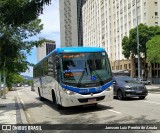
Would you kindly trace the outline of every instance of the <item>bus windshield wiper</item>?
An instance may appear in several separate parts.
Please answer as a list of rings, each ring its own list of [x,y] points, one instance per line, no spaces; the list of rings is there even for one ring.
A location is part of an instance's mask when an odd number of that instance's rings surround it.
[[[95,68],[93,71],[98,77],[100,81],[100,84],[103,85],[104,83],[103,79],[101,77],[96,71]]]
[[[81,87],[81,81],[83,77],[85,72],[85,68],[84,67],[84,71],[83,71],[81,76],[77,84],[77,87]]]

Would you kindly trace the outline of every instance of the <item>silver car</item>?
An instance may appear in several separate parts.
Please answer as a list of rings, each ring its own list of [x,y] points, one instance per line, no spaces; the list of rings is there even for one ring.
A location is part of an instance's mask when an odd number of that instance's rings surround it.
[[[147,85],[151,84],[151,81],[145,79],[141,79],[135,78],[133,79],[137,81],[140,83],[145,84],[143,85]]]
[[[148,94],[148,92],[144,84],[142,84],[138,82],[132,78],[127,76],[116,76],[114,77],[113,78],[113,82],[114,92],[114,96],[115,96],[120,100],[121,100],[127,97],[139,97],[139,99],[144,99]]]
[[[151,84],[152,83],[148,80],[144,79],[139,79],[140,83],[147,85]]]

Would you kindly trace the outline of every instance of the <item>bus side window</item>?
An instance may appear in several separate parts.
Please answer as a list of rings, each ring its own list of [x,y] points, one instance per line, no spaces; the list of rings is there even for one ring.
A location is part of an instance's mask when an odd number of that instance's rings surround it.
[[[53,74],[55,79],[57,79],[57,68],[56,67],[57,59],[53,59]]]
[[[47,76],[48,74],[48,59],[44,61],[43,64],[43,72],[44,76]]]
[[[52,56],[51,55],[48,59],[48,75],[52,77],[54,77],[54,65]]]

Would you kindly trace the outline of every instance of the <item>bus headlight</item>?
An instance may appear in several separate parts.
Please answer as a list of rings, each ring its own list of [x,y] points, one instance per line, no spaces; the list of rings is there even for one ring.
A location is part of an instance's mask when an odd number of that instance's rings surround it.
[[[76,93],[70,90],[64,89],[63,89],[66,94],[70,95],[74,95]]]
[[[109,87],[105,89],[105,91],[109,91],[113,90],[113,85],[109,86]]]

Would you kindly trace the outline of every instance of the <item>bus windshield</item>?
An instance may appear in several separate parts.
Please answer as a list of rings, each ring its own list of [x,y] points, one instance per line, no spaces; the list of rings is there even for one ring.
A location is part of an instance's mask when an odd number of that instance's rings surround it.
[[[79,84],[95,83],[96,82],[105,82],[106,80],[111,78],[112,76],[109,61],[106,52],[94,52],[90,53],[78,53],[62,54],[62,81],[65,82]]]

